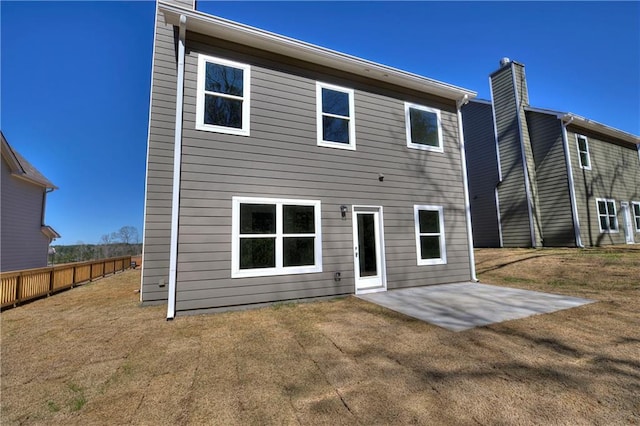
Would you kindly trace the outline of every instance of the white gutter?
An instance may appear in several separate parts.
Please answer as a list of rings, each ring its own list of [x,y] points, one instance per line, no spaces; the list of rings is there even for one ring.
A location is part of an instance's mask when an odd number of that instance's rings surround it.
[[[565,159],[569,185],[570,198],[573,220],[575,239],[577,247],[584,248],[581,238],[581,232],[579,222],[576,197],[575,192],[573,174],[570,155],[570,148],[568,143],[568,139],[566,127],[573,121],[573,117],[568,117],[568,121],[566,123],[563,118],[561,120],[563,143],[565,154]]]
[[[468,178],[466,158],[466,152],[463,128],[463,123],[461,110],[462,106],[469,102],[469,95],[465,95],[456,102],[458,123],[459,142],[461,159],[461,165],[463,177],[463,188],[465,207],[465,214],[467,230],[467,235],[470,267],[471,277],[472,281],[477,282],[478,280],[476,275],[475,260],[473,241],[471,217],[470,201],[468,185]]]
[[[533,201],[531,191],[529,172],[526,156],[523,134],[522,121],[520,115],[520,97],[516,85],[515,67],[511,64],[512,77],[516,106],[516,110],[519,134],[519,138],[521,147],[521,156],[523,167],[523,171],[525,183],[525,189],[527,200],[527,205],[529,218],[530,232],[531,245],[534,249],[536,246],[535,229],[533,215]]]
[[[143,232],[142,239],[143,243],[142,250],[142,257],[141,276],[139,298],[140,302],[143,302],[143,290],[145,262],[144,262],[146,242],[147,212],[148,183],[149,167],[149,154],[150,150],[152,106],[153,92],[153,75],[155,67],[155,57],[157,33],[158,3],[156,3],[154,22],[154,31],[152,53],[152,60],[149,103],[148,128],[147,143],[145,178],[144,200],[143,219]]]
[[[177,266],[178,238],[179,208],[181,165],[182,123],[183,113],[183,102],[185,55],[186,15],[181,15],[179,22],[179,32],[177,66],[176,110],[175,123],[174,158],[172,204],[171,227],[169,279],[167,310],[167,320],[172,320],[175,316],[175,309]]]
[[[160,10],[165,14],[165,18],[168,23],[176,25],[178,17],[184,15],[189,19],[189,31],[210,36],[308,62],[377,80],[422,92],[430,93],[448,99],[455,100],[465,95],[471,98],[476,97],[476,92],[370,61],[274,33],[197,11],[186,9],[179,5],[159,1]]]

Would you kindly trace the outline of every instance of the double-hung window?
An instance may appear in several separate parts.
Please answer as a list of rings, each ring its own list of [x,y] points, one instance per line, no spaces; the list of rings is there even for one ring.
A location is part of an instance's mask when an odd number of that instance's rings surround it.
[[[618,223],[616,209],[616,204],[615,200],[611,199],[600,199],[596,199],[599,221],[600,232],[619,232]]]
[[[587,137],[580,135],[576,134],[577,147],[580,167],[587,170],[591,170],[591,164],[588,143]]]
[[[405,117],[406,129],[407,147],[417,149],[443,152],[443,147],[441,117],[440,110],[410,103],[405,102]]]
[[[196,129],[222,133],[248,136],[250,128],[250,66],[222,59],[204,55],[199,55],[198,63],[196,113]]]
[[[635,232],[640,232],[640,202],[632,202],[632,208],[635,226]]]
[[[232,206],[232,278],[245,277],[322,272],[322,253],[320,213],[321,209],[320,201],[237,197],[233,197]]]
[[[446,264],[446,250],[443,215],[443,206],[419,205],[414,205],[414,214],[417,260],[417,265],[423,265]]]
[[[318,145],[328,147],[352,150],[356,150],[355,138],[354,97],[354,90],[317,82],[316,87],[317,131],[317,141]]]

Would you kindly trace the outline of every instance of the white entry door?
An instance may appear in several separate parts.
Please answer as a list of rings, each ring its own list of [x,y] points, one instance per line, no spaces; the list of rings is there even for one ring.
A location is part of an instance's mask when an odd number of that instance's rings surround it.
[[[354,206],[353,213],[354,253],[355,283],[355,288],[356,294],[386,290],[386,282],[384,258],[384,243],[382,213],[382,207],[360,207]]]
[[[634,244],[634,233],[633,224],[631,218],[631,214],[628,202],[621,202],[621,206],[625,239],[627,244]]]

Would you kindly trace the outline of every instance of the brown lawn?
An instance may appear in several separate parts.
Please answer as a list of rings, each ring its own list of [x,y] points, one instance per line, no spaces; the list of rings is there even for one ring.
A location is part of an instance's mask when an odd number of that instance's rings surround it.
[[[162,425],[191,424],[557,424],[640,424],[640,250],[624,247],[605,250],[477,250],[477,262],[481,281],[598,299],[597,304],[456,333],[411,319],[352,297],[326,302],[278,305],[269,308],[212,315],[180,317],[170,323],[164,320],[165,306],[140,307],[138,301],[139,270],[127,272],[4,312],[1,316],[1,424],[139,424]]]

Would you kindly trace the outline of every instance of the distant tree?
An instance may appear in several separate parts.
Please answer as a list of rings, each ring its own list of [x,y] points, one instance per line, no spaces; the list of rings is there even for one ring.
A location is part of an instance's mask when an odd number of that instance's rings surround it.
[[[117,234],[121,243],[128,244],[138,244],[139,240],[138,232],[136,228],[132,226],[124,226],[120,228]]]

